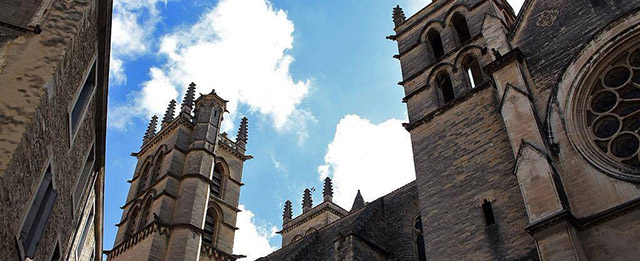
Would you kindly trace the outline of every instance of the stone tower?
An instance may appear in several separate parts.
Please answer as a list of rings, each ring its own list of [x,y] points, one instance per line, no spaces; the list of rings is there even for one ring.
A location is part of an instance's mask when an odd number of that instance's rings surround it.
[[[437,0],[407,20],[399,6],[393,9],[393,20],[396,34],[387,37],[397,42],[400,53],[394,57],[400,60],[403,79],[399,84],[404,87],[409,120],[405,127],[410,133],[413,149],[422,226],[427,257],[435,260],[472,258],[482,260],[527,259],[537,257],[535,241],[523,230],[529,222],[520,189],[519,178],[514,175],[518,144],[525,133],[514,126],[535,121],[522,115],[523,122],[510,122],[505,118],[515,110],[505,104],[503,98],[504,85],[497,88],[487,68],[498,68],[505,61],[513,62],[514,76],[519,73],[517,59],[512,59],[506,33],[516,19],[512,8],[503,0]],[[531,106],[524,98],[521,106]],[[529,133],[535,133],[538,126],[533,126]]]
[[[171,101],[160,125],[160,130],[156,132],[157,116],[153,117],[145,134],[140,152],[131,154],[139,159],[132,179],[129,193],[123,208],[123,213],[113,249],[107,252],[109,260],[234,260],[241,256],[232,255],[237,213],[244,161],[253,158],[245,154],[247,139],[247,119],[243,118],[235,141],[228,138],[226,133],[220,134],[220,127],[227,102],[213,91],[194,100],[195,92],[195,84],[191,83],[188,88],[178,114],[174,116],[176,109],[176,101]]]

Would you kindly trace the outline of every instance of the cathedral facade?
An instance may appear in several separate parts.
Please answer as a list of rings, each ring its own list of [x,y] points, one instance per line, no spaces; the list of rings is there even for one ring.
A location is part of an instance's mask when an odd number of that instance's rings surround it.
[[[324,202],[314,207],[305,191],[302,214],[293,218],[290,202],[285,203],[282,233],[282,248],[259,260],[602,260],[635,260],[640,258],[640,185],[640,2],[633,0],[526,0],[517,16],[506,0],[435,0],[410,18],[406,18],[400,6],[393,9],[394,34],[387,37],[397,43],[402,79],[409,120],[404,126],[411,136],[416,174],[415,181],[370,203],[364,203],[358,195],[350,212],[332,203],[330,180],[325,181]]]

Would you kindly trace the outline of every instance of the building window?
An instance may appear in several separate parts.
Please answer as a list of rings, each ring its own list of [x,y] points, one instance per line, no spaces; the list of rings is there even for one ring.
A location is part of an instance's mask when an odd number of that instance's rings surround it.
[[[94,147],[92,146],[88,153],[88,155],[85,160],[84,166],[81,171],[74,189],[73,196],[72,196],[74,211],[74,217],[78,208],[87,188],[87,184],[93,174],[95,158],[94,157]]]
[[[606,173],[614,177],[629,181],[640,182],[640,122],[640,47],[640,39],[633,41],[626,41],[624,46],[611,46],[609,54],[598,56],[603,58],[595,65],[591,74],[586,77],[571,97],[570,105],[572,113],[568,115],[570,139],[587,161],[602,169]]]
[[[296,242],[302,239],[302,236],[301,235],[298,235],[294,236],[294,237],[291,242],[292,243]]]
[[[95,60],[80,90],[77,95],[72,107],[69,113],[69,124],[71,137],[74,137],[76,132],[90,101],[95,89],[96,84],[97,80],[96,75],[96,63]]]
[[[33,258],[35,254],[38,242],[43,234],[52,211],[55,201],[57,197],[57,193],[53,186],[53,174],[51,169],[51,165],[49,165],[46,170],[43,178],[37,190],[32,203],[29,209],[22,227],[18,236],[19,246],[26,257]]]
[[[221,197],[222,182],[223,172],[223,168],[221,164],[217,163],[214,168],[214,171],[211,179],[212,183],[210,190],[212,195],[213,195],[217,197]]]
[[[131,212],[128,218],[129,219],[128,222],[127,232],[125,234],[125,238],[129,238],[135,235],[137,226],[136,227],[136,222],[138,219],[139,211],[139,207],[136,206]]]
[[[418,254],[418,260],[421,261],[426,261],[426,254],[425,243],[423,235],[423,228],[421,218],[419,215],[415,220],[414,229],[414,233]]]
[[[158,155],[155,160],[153,173],[151,181],[151,184],[153,184],[157,179],[161,170],[163,162],[165,155],[164,151],[160,151]]]
[[[481,66],[476,58],[472,56],[470,56],[465,59],[463,64],[463,68],[466,73],[467,78],[469,82],[471,89],[473,89],[485,82]]]
[[[441,94],[443,100],[445,104],[450,102],[454,100],[455,96],[452,84],[451,79],[447,73],[442,73],[436,78],[436,82]]]
[[[151,197],[149,197],[146,202],[143,208],[142,214],[140,218],[139,226],[138,230],[140,230],[144,229],[148,222],[149,218],[150,211],[152,204],[153,198]]]
[[[451,21],[452,25],[456,32],[460,43],[462,45],[471,39],[471,35],[468,26],[466,19],[463,15],[459,13],[455,13],[452,18]]]
[[[92,208],[90,213],[85,222],[80,239],[79,243],[76,249],[76,255],[75,253],[76,260],[81,260],[81,257],[86,241],[88,235],[91,230],[92,226],[91,225],[94,220],[94,209]]]
[[[444,56],[444,50],[441,38],[439,32],[434,29],[432,29],[427,35],[428,40],[435,59],[438,59]]]
[[[495,219],[492,204],[491,202],[485,199],[482,205],[482,208],[485,220],[486,226],[490,226],[494,224],[495,224]]]
[[[213,246],[215,235],[216,221],[217,223],[218,217],[217,213],[213,208],[209,208],[207,211],[205,219],[204,228],[204,234],[203,232],[202,239],[203,245]]]
[[[138,179],[137,194],[140,194],[143,190],[146,187],[151,167],[151,160],[148,160],[144,165]]]

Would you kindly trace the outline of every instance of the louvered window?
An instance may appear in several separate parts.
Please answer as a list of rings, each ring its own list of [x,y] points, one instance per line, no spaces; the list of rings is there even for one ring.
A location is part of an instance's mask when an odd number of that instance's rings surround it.
[[[203,245],[213,246],[213,242],[216,222],[216,213],[212,210],[208,210],[207,213],[205,220],[204,227],[204,232],[202,238]]]
[[[212,183],[210,190],[211,194],[217,197],[221,197],[222,179],[222,167],[220,164],[216,164],[213,174],[211,179]]]

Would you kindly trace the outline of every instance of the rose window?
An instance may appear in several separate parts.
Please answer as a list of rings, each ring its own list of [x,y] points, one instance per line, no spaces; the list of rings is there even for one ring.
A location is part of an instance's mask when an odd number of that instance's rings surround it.
[[[616,163],[632,169],[640,169],[640,85],[640,48],[626,52],[616,57],[596,74],[597,79],[593,80],[587,94],[583,117],[584,122],[588,130],[587,135],[600,153]]]

